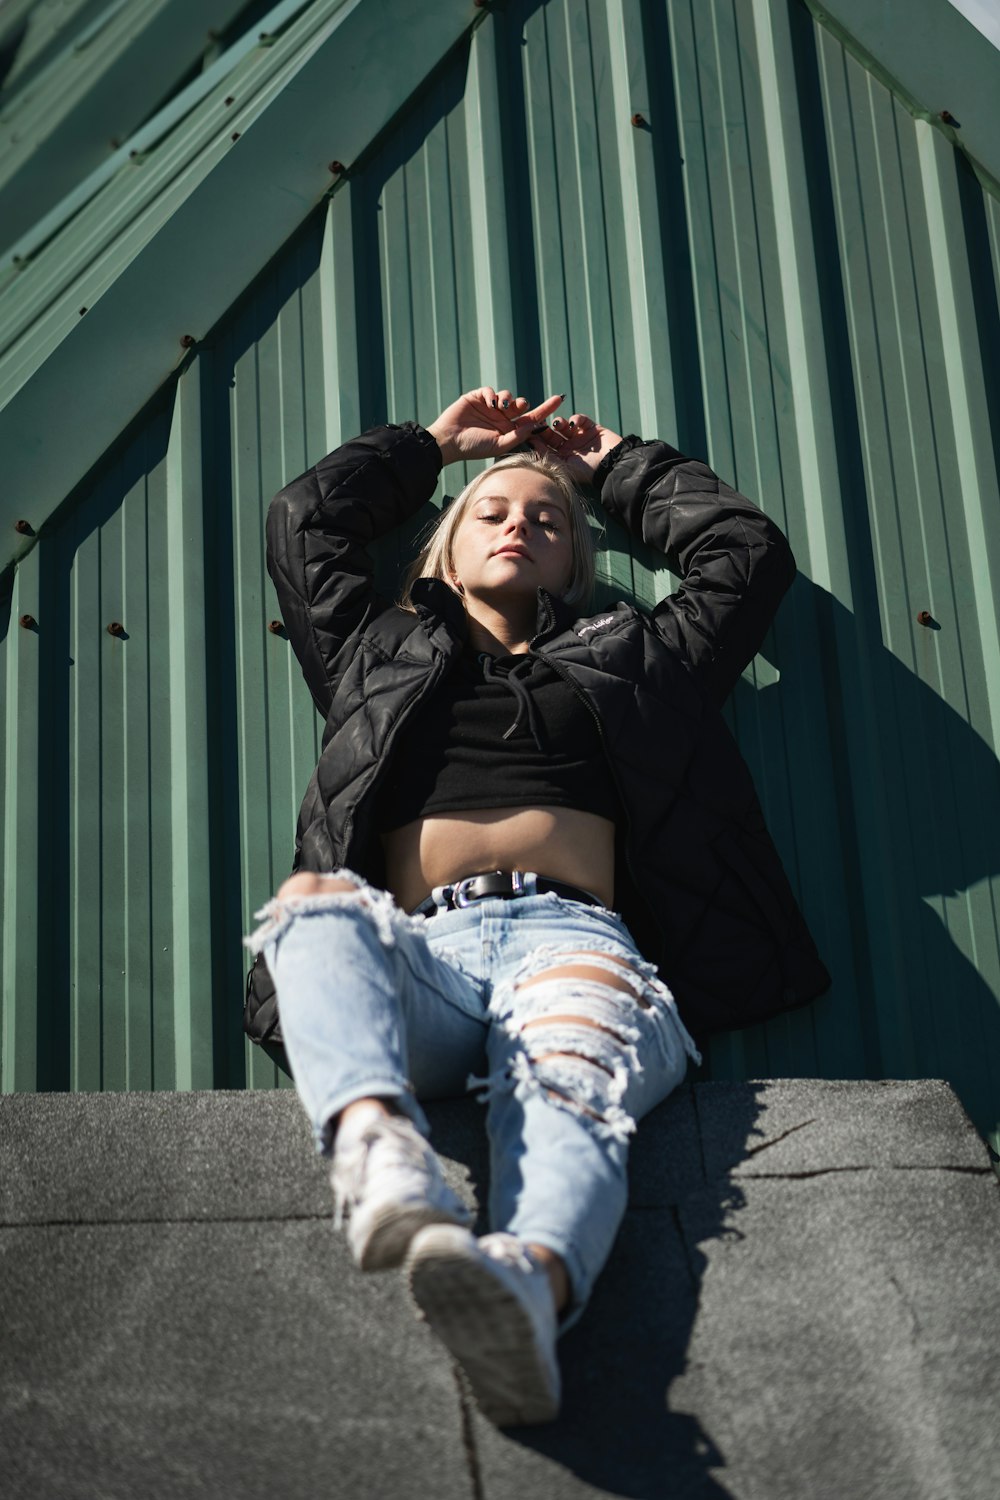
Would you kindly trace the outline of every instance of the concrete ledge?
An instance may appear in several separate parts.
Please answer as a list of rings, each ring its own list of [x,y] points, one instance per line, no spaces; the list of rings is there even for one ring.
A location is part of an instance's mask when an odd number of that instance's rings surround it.
[[[1000,1322],[995,1295],[1000,1201],[986,1152],[945,1084],[784,1082],[687,1087],[643,1123],[633,1154],[630,1212],[587,1317],[562,1341],[565,1413],[551,1428],[498,1433],[472,1409],[441,1348],[413,1317],[397,1276],[361,1277],[331,1227],[329,1189],[292,1093],[6,1096],[0,1100],[0,1455],[6,1495],[77,1497],[376,1497],[687,1496],[829,1500],[992,1500],[1000,1455],[992,1400],[1000,1379]],[[431,1107],[432,1125],[451,1180],[470,1202],[483,1201],[486,1165],[480,1107],[463,1101]]]

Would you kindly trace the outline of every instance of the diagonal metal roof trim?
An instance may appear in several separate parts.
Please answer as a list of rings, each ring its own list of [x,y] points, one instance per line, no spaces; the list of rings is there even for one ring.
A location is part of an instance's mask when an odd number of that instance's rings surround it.
[[[0,449],[6,456],[0,526],[7,542],[0,568],[34,545],[13,531],[14,520],[27,519],[36,534],[48,517],[177,368],[183,337],[202,338],[330,190],[330,159],[352,162],[384,128],[443,57],[485,13],[465,0],[352,0],[337,13],[325,38],[167,221],[0,411]],[[60,433],[59,412],[73,412],[72,431]]]
[[[84,29],[107,6],[107,0],[4,0],[0,13],[0,47],[10,39],[16,39],[16,52],[0,90],[0,108],[30,81],[70,39]]]
[[[287,0],[271,9],[252,30],[249,47],[244,37],[220,59],[221,74],[210,68],[211,88],[202,97],[199,78],[192,86],[194,103],[182,96],[166,105],[118,154],[125,158],[105,181],[102,169],[90,201],[79,202],[76,192],[60,206],[67,218],[39,245],[36,239],[50,230],[47,219],[21,244],[24,254],[18,262],[0,260],[0,408],[40,368],[79,321],[81,306],[91,308],[232,146],[323,42],[347,0]]]
[[[211,42],[211,29],[229,26],[247,6],[243,0],[114,0],[22,87],[5,96],[0,107],[0,221],[5,245],[19,237],[114,149],[110,142],[126,137],[202,56]]]
[[[59,202],[8,249],[0,251],[0,273],[6,267],[22,263],[38,253],[128,164],[151,150],[207,98],[224,80],[228,80],[241,62],[309,6],[313,0],[282,0],[194,79]]]
[[[127,266],[107,264],[104,277],[96,277],[85,317],[62,318],[25,356],[23,380],[8,366],[14,393],[0,413],[0,442],[9,458],[0,515],[8,538],[13,519],[26,518],[36,530],[177,367],[181,336],[202,337],[329,190],[328,161],[334,156],[349,163],[362,152],[464,32],[486,17],[467,0],[391,0],[377,8],[368,0],[344,0],[328,35],[297,72],[290,68],[236,142],[225,141],[205,176],[169,214]],[[818,20],[918,117],[928,120],[966,154],[994,192],[1000,179],[997,120],[1000,109],[1000,54],[945,0],[883,0],[873,13],[867,0],[802,0]],[[961,86],[959,127],[947,125],[937,108],[942,90]],[[52,443],[53,412],[73,408],[72,442]],[[19,537],[0,559],[0,568],[32,546]],[[331,91],[330,77],[348,75],[350,88]]]
[[[940,127],[955,147],[966,155],[983,184],[991,193],[1000,194],[1000,53],[954,6],[941,0],[929,4],[903,0],[803,0],[819,22],[835,35],[842,45],[897,96],[914,115]],[[942,112],[950,116],[955,124],[942,119]]]

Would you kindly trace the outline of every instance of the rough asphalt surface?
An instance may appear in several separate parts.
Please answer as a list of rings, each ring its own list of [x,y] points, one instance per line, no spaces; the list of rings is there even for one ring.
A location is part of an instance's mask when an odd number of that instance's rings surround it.
[[[398,1275],[360,1276],[331,1225],[331,1195],[296,1099],[290,1092],[4,1096],[0,1102],[0,1474],[6,1500],[185,1500],[190,1497],[284,1500],[566,1500],[597,1496],[775,1500],[993,1500],[1000,1491],[1000,1300],[997,1295],[1000,1194],[986,1151],[947,1085],[935,1082],[775,1082],[690,1085],[644,1121],[633,1150],[631,1208],[586,1318],[560,1342],[566,1403],[551,1427],[497,1432],[472,1407],[444,1352],[412,1313]],[[472,1202],[483,1202],[487,1170],[479,1106],[464,1100],[428,1110],[452,1184]]]

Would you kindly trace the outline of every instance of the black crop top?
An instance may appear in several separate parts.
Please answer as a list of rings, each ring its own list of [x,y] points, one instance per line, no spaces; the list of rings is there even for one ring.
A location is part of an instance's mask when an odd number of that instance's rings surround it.
[[[528,655],[492,656],[466,651],[453,671],[399,732],[390,768],[380,792],[376,815],[378,831],[384,834],[430,814],[494,807],[561,806],[586,811],[617,822],[621,809],[594,715],[548,663]]]

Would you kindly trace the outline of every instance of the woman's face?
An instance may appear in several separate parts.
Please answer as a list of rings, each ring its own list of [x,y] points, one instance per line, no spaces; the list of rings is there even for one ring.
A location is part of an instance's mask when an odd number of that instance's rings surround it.
[[[561,596],[569,585],[573,560],[571,525],[567,502],[552,481],[526,467],[507,469],[486,476],[458,525],[452,543],[452,581],[467,598],[479,598],[497,608],[507,598],[518,603],[541,587],[554,596]]]

